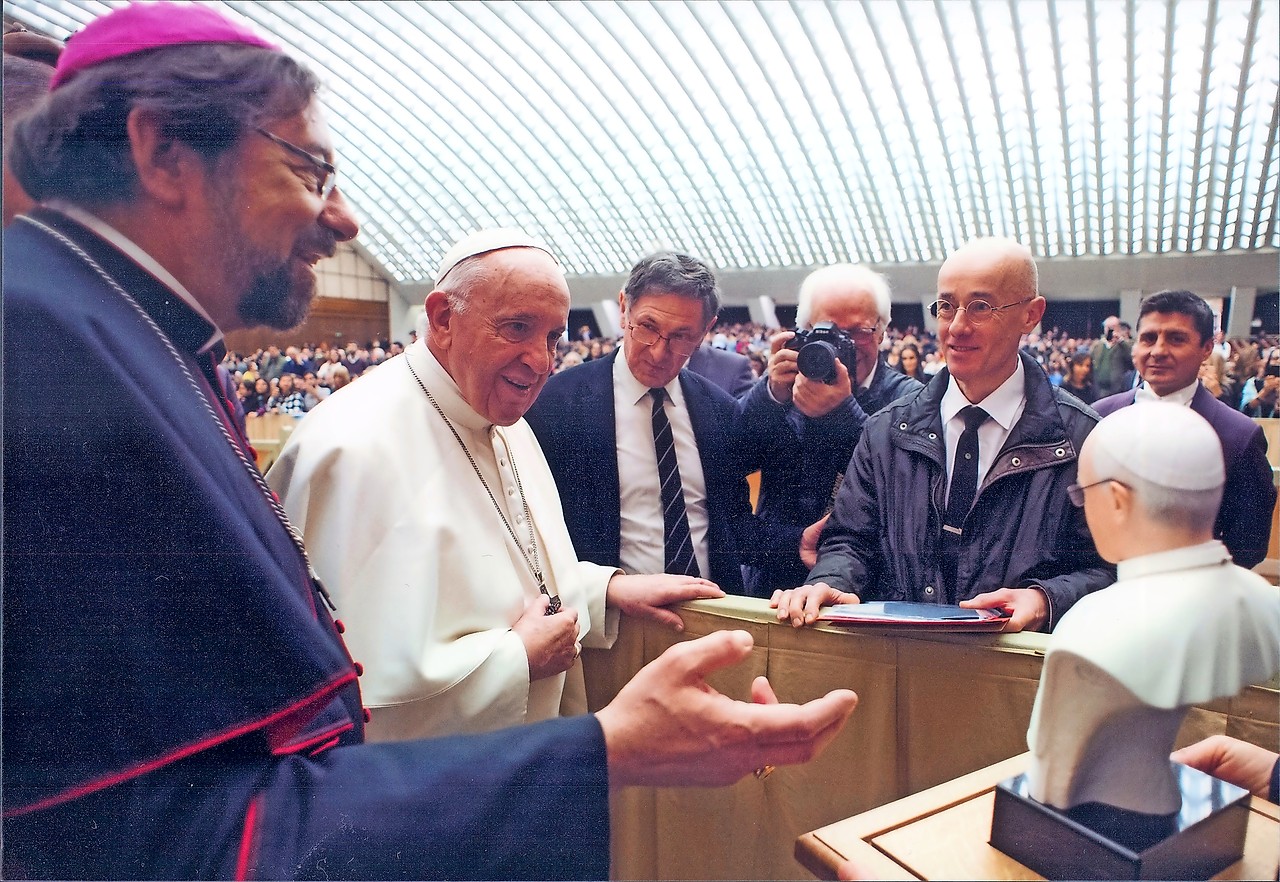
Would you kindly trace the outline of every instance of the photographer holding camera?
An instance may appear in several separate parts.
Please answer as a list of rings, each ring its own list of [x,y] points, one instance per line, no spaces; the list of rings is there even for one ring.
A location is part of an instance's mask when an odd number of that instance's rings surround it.
[[[800,286],[796,331],[775,335],[768,373],[740,403],[744,430],[768,439],[769,455],[763,467],[758,514],[768,520],[805,526],[825,517],[867,416],[903,395],[921,388],[918,382],[888,367],[878,353],[890,318],[890,290],[884,277],[861,265],[839,264],[813,271]],[[745,568],[747,594],[767,598],[775,588],[789,588],[802,583],[812,562],[770,557],[762,564]]]
[[[1093,364],[1093,377],[1099,396],[1104,397],[1124,391],[1130,386],[1124,380],[1134,368],[1131,345],[1124,330],[1124,326],[1117,316],[1109,316],[1103,323],[1103,336],[1091,347],[1090,352]]]
[[[1243,385],[1240,409],[1249,416],[1260,418],[1273,418],[1280,415],[1280,409],[1277,405],[1280,391],[1280,348],[1272,348],[1267,358],[1259,362],[1256,376]]]

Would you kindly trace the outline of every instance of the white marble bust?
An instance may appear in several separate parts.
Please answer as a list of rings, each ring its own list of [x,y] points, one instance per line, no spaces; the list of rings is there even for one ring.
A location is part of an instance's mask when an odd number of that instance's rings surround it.
[[[1150,815],[1166,815],[1178,811],[1181,801],[1168,758],[1188,706],[1235,695],[1248,685],[1267,680],[1280,670],[1280,590],[1259,576],[1233,564],[1225,547],[1211,536],[1225,478],[1220,443],[1209,423],[1188,408],[1167,403],[1143,403],[1120,409],[1100,422],[1083,446],[1078,475],[1088,522],[1100,555],[1118,565],[1118,582],[1081,600],[1062,618],[1049,643],[1028,736],[1032,757],[1027,779],[1032,798],[1062,810],[1093,802]]]

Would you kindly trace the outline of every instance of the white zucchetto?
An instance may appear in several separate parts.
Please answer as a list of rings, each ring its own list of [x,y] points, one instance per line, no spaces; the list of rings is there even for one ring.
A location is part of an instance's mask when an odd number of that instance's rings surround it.
[[[549,255],[559,264],[558,259],[547,244],[518,229],[512,228],[495,228],[473,232],[462,238],[447,251],[441,261],[435,275],[434,284],[438,287],[448,273],[457,265],[468,258],[507,248],[526,247],[542,250]]]
[[[1114,473],[1113,466],[1119,465],[1152,484],[1175,490],[1200,491],[1222,486],[1226,482],[1221,443],[1212,426],[1201,416],[1187,407],[1165,402],[1140,402],[1120,409],[1101,420],[1086,440],[1093,454],[1094,473],[1101,480]]]

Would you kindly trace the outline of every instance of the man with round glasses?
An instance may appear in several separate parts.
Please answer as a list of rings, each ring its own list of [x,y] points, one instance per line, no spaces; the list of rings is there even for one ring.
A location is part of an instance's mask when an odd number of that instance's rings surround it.
[[[675,252],[659,252],[638,261],[618,298],[623,330],[623,345],[614,354],[553,376],[527,415],[556,478],[574,547],[584,559],[632,573],[661,572],[707,577],[728,593],[742,593],[741,565],[772,556],[788,556],[798,564],[804,527],[763,521],[751,512],[745,475],[759,466],[753,438],[744,440],[735,429],[736,402],[728,393],[684,366],[719,312],[720,292],[712,269],[698,258]],[[816,528],[808,536],[816,546]]]
[[[774,593],[778,618],[798,626],[815,622],[821,605],[869,600],[900,600],[1009,608],[1013,617],[1005,630],[1049,630],[1078,598],[1110,583],[1114,574],[1098,556],[1082,514],[1071,505],[1066,489],[1075,480],[1078,451],[1098,416],[1084,404],[1052,386],[1040,366],[1018,351],[1021,338],[1038,324],[1045,308],[1031,251],[1013,240],[995,238],[973,240],[946,259],[939,273],[935,314],[946,368],[925,388],[896,402],[867,420],[823,536],[817,564],[802,588]]]

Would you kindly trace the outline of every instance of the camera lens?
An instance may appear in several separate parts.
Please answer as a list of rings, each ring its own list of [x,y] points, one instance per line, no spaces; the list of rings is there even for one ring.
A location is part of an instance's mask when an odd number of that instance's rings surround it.
[[[797,368],[805,377],[827,383],[832,383],[836,377],[836,366],[837,352],[834,346],[828,343],[820,341],[814,341],[804,345],[797,353]]]

